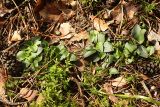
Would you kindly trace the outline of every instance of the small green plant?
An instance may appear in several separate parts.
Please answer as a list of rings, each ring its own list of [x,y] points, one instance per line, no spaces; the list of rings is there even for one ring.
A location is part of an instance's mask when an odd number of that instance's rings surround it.
[[[27,42],[22,50],[17,53],[17,57],[18,61],[19,61],[23,62],[26,66],[27,67],[31,67],[29,68],[34,69],[39,66],[39,63],[42,59],[42,50],[43,52],[42,41],[41,43],[40,38],[36,38],[35,40],[35,38],[32,40]]]
[[[149,14],[147,13],[152,13],[154,9],[155,11],[156,8],[156,3],[152,2],[153,3],[149,3],[143,0],[144,1],[140,0],[142,1],[142,7],[145,12],[145,13]]]

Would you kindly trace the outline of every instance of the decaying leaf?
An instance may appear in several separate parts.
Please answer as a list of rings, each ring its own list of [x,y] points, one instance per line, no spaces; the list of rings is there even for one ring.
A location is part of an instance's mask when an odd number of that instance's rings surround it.
[[[119,4],[114,8],[113,8],[110,14],[111,14],[112,20],[115,20],[118,25],[123,19],[123,14],[124,16],[123,11],[123,9],[121,4]]]
[[[145,75],[141,73],[142,74],[137,75],[144,80],[148,80],[150,78]]]
[[[147,37],[148,39],[148,41],[155,41],[155,43],[154,47],[156,51],[159,51],[160,49],[160,44],[159,43],[160,39],[160,35],[155,32],[152,30],[151,30]]]
[[[60,26],[59,31],[61,32],[62,36],[65,36],[70,33],[74,33],[75,31],[75,30],[71,25],[69,22],[65,22],[67,23],[62,23]]]
[[[127,86],[127,81],[126,80],[123,76],[119,76],[121,77],[116,78],[113,80],[112,81],[112,86],[121,87],[125,86],[126,84]]]
[[[155,50],[160,51],[160,46],[159,42],[156,42],[155,45]]]
[[[152,30],[151,30],[148,35],[148,37],[147,35],[148,41],[155,41],[153,40],[157,41],[160,41],[160,35],[156,33]]]
[[[77,6],[78,2],[79,1],[76,1],[72,0],[70,3],[70,5],[74,8]]]
[[[113,102],[115,103],[118,102],[118,98],[110,94],[113,94],[113,91],[111,85],[109,83],[105,83],[103,86],[103,88],[108,95],[109,93],[109,99]]]
[[[79,33],[74,35],[70,40],[70,42],[78,41],[88,39],[89,37],[89,35],[87,31],[82,31]]]
[[[14,32],[12,36],[10,41],[13,42],[13,41],[17,41],[22,40],[20,33],[21,32],[17,30],[15,31]]]
[[[2,1],[0,1],[0,27],[4,24],[5,20],[4,16],[7,14],[11,13],[12,11],[12,9],[9,10],[9,9],[3,7],[2,5]]]
[[[127,5],[126,9],[127,11],[127,15],[129,19],[133,19],[133,18],[135,14],[138,10],[138,7],[137,7],[133,5]]]
[[[74,11],[70,9],[69,10],[66,2],[65,4],[66,0],[65,2],[60,0],[61,1],[56,2],[58,1],[53,1],[48,3],[47,1],[43,0],[38,0],[37,4],[34,10],[35,13],[39,13],[46,21],[54,20],[53,21],[65,22],[64,21],[69,19],[75,15]]]
[[[94,16],[90,16],[90,17],[93,22],[94,28],[98,31],[104,31],[108,29],[108,25],[110,25],[103,20],[99,18],[97,18]]]
[[[5,77],[7,76],[4,69],[0,68],[0,96],[4,96],[5,94],[5,83],[7,78]]]
[[[38,91],[36,90],[31,90],[28,88],[22,88],[19,93],[20,97],[24,98],[29,101],[31,101],[38,95]]]

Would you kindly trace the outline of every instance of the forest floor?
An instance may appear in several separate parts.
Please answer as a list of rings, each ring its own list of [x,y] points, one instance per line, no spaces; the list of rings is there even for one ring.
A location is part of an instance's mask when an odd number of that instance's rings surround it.
[[[0,0],[0,107],[83,107],[160,107],[160,23],[160,4],[159,0],[76,0],[78,1],[70,0]]]

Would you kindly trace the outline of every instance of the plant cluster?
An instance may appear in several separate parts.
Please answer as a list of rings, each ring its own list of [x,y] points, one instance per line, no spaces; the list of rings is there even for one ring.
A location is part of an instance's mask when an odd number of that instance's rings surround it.
[[[137,23],[132,30],[131,35],[132,35],[132,39],[126,42],[122,41],[112,41],[108,38],[106,38],[105,34],[101,32],[99,32],[95,30],[91,30],[89,33],[91,44],[86,47],[84,52],[84,56],[85,58],[92,57],[94,63],[95,62],[102,61],[102,68],[106,68],[114,62],[117,64],[121,64],[121,62],[127,64],[129,64],[135,61],[135,59],[139,57],[144,58],[149,58],[155,51],[154,47],[150,45],[149,45],[145,42],[145,34],[146,30],[142,28],[141,28]],[[109,70],[111,74],[116,74],[118,73],[116,69],[114,68],[112,68]]]
[[[76,61],[76,57],[75,55],[70,53],[63,44],[62,42],[60,45],[56,46],[49,46],[48,42],[44,41],[41,41],[40,38],[33,38],[33,39],[26,42],[23,47],[17,54],[17,60],[24,63],[25,64],[27,68],[32,68],[30,69],[35,70],[35,68],[39,67],[39,64],[46,62],[54,58],[55,58],[61,61],[67,58],[68,58],[69,61]]]
[[[26,68],[30,68],[35,71],[43,68],[42,67],[42,66],[46,66],[42,73],[45,75],[39,75],[38,74],[37,79],[40,83],[37,83],[37,86],[40,87],[41,93],[44,97],[44,101],[38,105],[37,106],[41,107],[45,106],[44,105],[49,107],[52,106],[70,106],[74,105],[74,102],[73,105],[70,98],[69,100],[70,93],[68,92],[69,84],[69,70],[72,66],[71,62],[77,60],[75,55],[72,53],[70,53],[64,45],[63,43],[62,43],[57,46],[50,46],[48,42],[40,39],[41,38],[34,38],[31,40],[26,42],[23,47],[17,54],[17,59],[22,62],[26,65]],[[31,105],[35,106],[34,101]]]

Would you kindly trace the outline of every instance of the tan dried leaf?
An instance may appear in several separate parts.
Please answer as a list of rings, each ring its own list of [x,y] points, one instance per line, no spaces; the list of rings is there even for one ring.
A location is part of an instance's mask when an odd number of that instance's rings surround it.
[[[75,12],[68,8],[67,3],[68,5],[68,1],[64,0],[65,1],[53,1],[48,3],[47,1],[42,0],[38,0],[37,4],[34,10],[34,12],[37,14],[38,13],[43,17],[45,21],[52,21],[50,20],[61,22],[61,23],[69,19],[75,15]]]
[[[148,35],[148,37],[147,35],[148,41],[154,41],[152,40],[159,41],[160,41],[160,35],[155,32],[152,30],[151,30]]]
[[[66,35],[64,36],[65,35],[61,35],[60,39],[69,39],[73,37],[74,33],[70,33]]]
[[[70,4],[73,8],[77,6],[78,2],[79,1],[74,1],[74,0],[70,2]]]
[[[144,80],[148,80],[150,78],[145,75],[141,73],[140,75],[139,73],[139,77],[143,79]]]
[[[127,13],[127,15],[129,19],[133,19],[133,18],[135,14],[138,10],[138,7],[137,7],[133,5],[129,5],[126,7]]]
[[[62,36],[65,36],[70,33],[74,33],[75,31],[75,30],[71,25],[69,22],[65,22],[67,23],[62,23],[60,26],[59,31],[61,32]]]
[[[155,50],[160,51],[160,45],[158,41],[156,41],[154,48],[155,46]]]
[[[113,95],[111,94],[113,94],[113,90],[110,84],[109,83],[105,83],[103,86],[103,89],[107,92],[105,93],[109,94],[109,99],[113,102],[115,103],[118,102],[118,98]]]
[[[112,20],[115,20],[118,25],[123,19],[123,15],[124,15],[122,8],[123,9],[121,5],[119,5],[117,6],[113,9],[112,10],[110,14],[111,14],[112,18]]]
[[[88,32],[86,31],[82,31],[79,33],[74,35],[70,40],[70,42],[78,41],[88,39],[89,37]]]
[[[125,86],[126,84],[127,86],[127,81],[126,80],[123,76],[119,76],[121,77],[116,78],[113,80],[112,81],[112,86],[121,87]]]
[[[4,69],[0,68],[0,96],[4,96],[5,94],[5,83],[7,79],[7,75]]]
[[[52,3],[50,4],[46,4],[43,9],[39,11],[39,13],[43,18],[47,20],[51,20],[58,21],[59,20],[61,16],[61,12],[57,7],[58,4],[56,3]]]
[[[20,33],[20,31],[16,31],[18,30],[14,31],[13,35],[12,36],[10,41],[13,42],[14,41],[18,41],[22,40]]]
[[[38,95],[38,91],[36,90],[31,90],[28,88],[22,88],[19,93],[20,97],[24,98],[29,101],[31,101]]]
[[[103,20],[99,18],[97,18],[94,16],[90,16],[90,17],[93,22],[94,28],[98,31],[104,31],[108,29],[108,25],[110,25]]]

